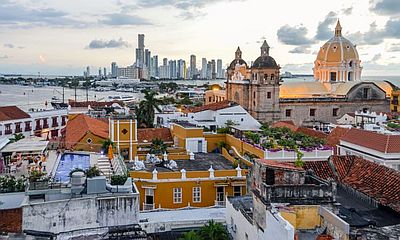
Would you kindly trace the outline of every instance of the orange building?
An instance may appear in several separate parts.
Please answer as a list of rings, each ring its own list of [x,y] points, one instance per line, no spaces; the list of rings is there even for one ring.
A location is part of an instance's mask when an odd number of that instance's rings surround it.
[[[140,193],[141,206],[141,210],[166,209],[174,209],[188,207],[196,207],[225,206],[225,198],[228,196],[240,196],[246,194],[246,177],[247,171],[238,167],[234,167],[233,163],[219,154],[201,153],[191,154],[190,159],[182,160],[175,160],[176,168],[169,168],[150,163],[145,163],[146,168],[142,170],[134,170],[130,172],[130,177],[132,177]]]

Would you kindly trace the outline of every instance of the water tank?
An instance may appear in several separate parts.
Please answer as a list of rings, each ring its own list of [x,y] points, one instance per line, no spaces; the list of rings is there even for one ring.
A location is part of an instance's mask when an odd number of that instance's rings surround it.
[[[71,186],[74,187],[80,187],[84,185],[85,183],[85,174],[82,172],[79,171],[77,172],[72,173],[71,180]]]

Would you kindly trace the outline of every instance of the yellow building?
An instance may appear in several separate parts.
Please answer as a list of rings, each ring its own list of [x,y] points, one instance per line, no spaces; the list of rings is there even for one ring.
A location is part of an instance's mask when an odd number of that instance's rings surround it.
[[[238,167],[234,167],[233,163],[226,159],[221,154],[201,153],[191,154],[190,159],[175,160],[176,168],[161,167],[151,163],[145,163],[146,168],[142,170],[135,170],[130,172],[130,177],[132,177],[140,193],[141,206],[141,210],[166,209],[174,209],[188,207],[190,206],[195,207],[224,206],[226,197],[229,196],[240,196],[246,194],[246,178],[247,170]]]
[[[126,159],[132,160],[137,153],[138,136],[137,127],[137,123],[135,117],[126,115],[122,116],[112,116],[109,120],[109,135],[111,140],[116,144],[115,146],[118,152]]]
[[[400,90],[395,90],[393,91],[392,91],[390,104],[390,108],[391,112],[400,112],[400,104],[399,102]]]
[[[222,90],[220,86],[217,84],[215,84],[210,87],[210,90],[205,91],[204,100],[204,104],[207,105],[213,103],[224,101],[226,98],[226,94],[225,90]]]

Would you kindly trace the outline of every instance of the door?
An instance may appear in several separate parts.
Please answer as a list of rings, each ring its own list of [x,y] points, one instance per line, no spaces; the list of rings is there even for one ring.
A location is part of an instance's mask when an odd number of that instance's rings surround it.
[[[203,141],[202,140],[198,140],[198,145],[197,152],[203,152]]]

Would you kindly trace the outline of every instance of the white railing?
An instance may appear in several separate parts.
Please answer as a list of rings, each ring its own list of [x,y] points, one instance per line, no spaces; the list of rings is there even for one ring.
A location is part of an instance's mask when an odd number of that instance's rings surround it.
[[[149,204],[143,203],[143,211],[148,211],[156,209],[155,208],[155,204],[153,203],[154,204]]]
[[[215,206],[225,207],[226,206],[226,202],[224,201],[219,201],[215,200]]]
[[[295,151],[291,151],[285,150],[275,151],[265,150],[265,159],[270,160],[294,161],[296,160],[296,155],[297,155]],[[333,154],[333,150],[331,149],[323,150],[315,149],[311,151],[306,151],[300,150],[304,155],[301,160],[320,160],[329,158]]]

